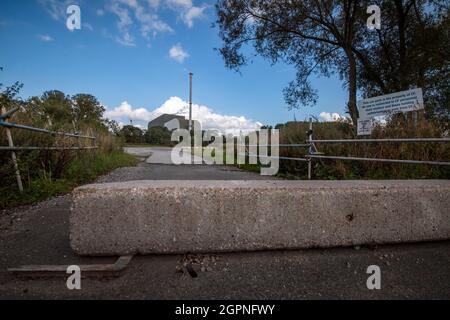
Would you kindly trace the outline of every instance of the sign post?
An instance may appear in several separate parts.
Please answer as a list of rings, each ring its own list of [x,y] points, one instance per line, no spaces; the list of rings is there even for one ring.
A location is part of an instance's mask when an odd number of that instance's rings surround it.
[[[359,113],[358,126],[358,135],[369,135],[372,131],[374,117],[391,115],[397,113],[415,112],[424,109],[423,96],[422,89],[420,88],[409,90],[370,98],[358,101],[358,109]]]
[[[360,135],[370,135],[372,131],[373,127],[373,119],[371,118],[367,119],[363,119],[359,118],[358,120],[357,127],[357,134]]]
[[[11,152],[11,156],[14,168],[19,191],[22,192],[24,191],[22,182],[19,168],[15,151],[13,149]],[[6,127],[5,130],[9,146],[9,147],[13,148],[15,146],[14,145],[10,128]],[[6,110],[3,106],[0,110],[0,114],[5,114]]]

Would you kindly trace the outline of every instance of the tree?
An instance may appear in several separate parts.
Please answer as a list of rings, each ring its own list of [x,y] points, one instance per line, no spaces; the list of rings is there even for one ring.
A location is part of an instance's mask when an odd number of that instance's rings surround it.
[[[104,122],[108,129],[108,131],[112,133],[117,136],[118,135],[120,135],[121,129],[119,124],[117,121],[108,119],[105,119]]]
[[[423,87],[428,101],[448,105],[449,87],[449,61],[448,0],[396,0],[392,1],[380,0],[376,1],[336,0],[279,0],[275,1],[255,0],[220,0],[216,6],[220,34],[224,44],[219,50],[227,67],[238,70],[249,61],[243,47],[247,44],[251,44],[258,54],[274,63],[281,60],[295,66],[297,70],[296,78],[284,91],[285,100],[291,108],[315,104],[317,97],[317,93],[309,82],[309,76],[314,73],[325,76],[335,73],[339,74],[348,90],[348,111],[355,124],[358,115],[356,104],[358,89],[362,93],[373,95],[398,91],[417,86]],[[366,11],[369,5],[378,4],[382,12],[382,29],[378,31],[369,30],[366,24],[368,15]]]
[[[120,133],[124,138],[126,143],[142,143],[143,141],[143,132],[140,128],[132,126],[133,125],[127,125],[122,128],[122,129]]]
[[[450,101],[449,97],[450,83],[450,61],[448,52],[450,52],[450,26],[449,11],[450,3],[446,0],[411,0],[379,1],[367,0],[365,4],[374,3],[380,6],[382,14],[382,29],[375,31],[364,30],[365,47],[354,48],[359,64],[359,86],[364,93],[370,96],[395,92],[417,87],[423,88],[424,94],[426,111],[429,116],[450,116]]]
[[[276,1],[254,0],[220,0],[216,6],[220,35],[223,41],[223,47],[219,50],[227,67],[237,70],[247,63],[247,58],[241,51],[243,44],[252,44],[257,53],[275,63],[280,60],[284,61],[295,66],[297,70],[296,78],[284,91],[285,100],[291,108],[315,104],[317,97],[317,91],[310,86],[309,76],[314,73],[328,76],[332,73],[339,72],[345,81],[348,88],[348,111],[354,122],[357,118],[356,98],[357,92],[357,63],[355,55],[352,49],[355,42],[360,41],[356,22],[361,15],[365,12],[357,0],[344,0],[340,1],[326,0],[322,1],[308,0],[301,1],[283,0]]]
[[[103,113],[105,112],[105,108],[98,102],[97,98],[91,95],[87,94],[78,94],[72,97],[73,105],[73,110],[75,121],[78,123],[88,124],[96,126],[103,126]]]
[[[4,85],[0,83],[0,88],[3,91],[0,91],[0,110],[2,106],[7,111],[10,109],[19,105],[23,105],[23,102],[20,100],[18,100],[18,95],[20,91],[23,87],[23,84],[19,82],[15,82],[14,84],[4,89],[2,89],[2,87]]]
[[[55,128],[59,128],[63,124],[67,124],[73,122],[72,103],[70,97],[65,95],[63,92],[57,90],[45,91],[41,97],[35,97],[31,98],[29,104],[32,108],[37,109],[38,114],[40,114],[44,121],[49,122],[49,124]]]
[[[23,87],[23,84],[17,81],[12,85],[3,89],[3,83],[0,83],[0,110],[2,107],[8,110],[13,107],[20,103],[20,104],[24,103],[20,100],[18,100],[18,95],[20,91]],[[0,71],[3,71],[3,67],[0,67]]]
[[[150,144],[159,145],[170,145],[171,143],[171,132],[165,127],[152,127],[146,132],[145,137],[145,142]]]

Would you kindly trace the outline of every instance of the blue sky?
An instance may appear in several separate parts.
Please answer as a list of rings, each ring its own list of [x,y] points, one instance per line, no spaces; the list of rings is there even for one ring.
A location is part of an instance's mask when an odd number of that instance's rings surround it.
[[[7,86],[17,80],[24,83],[22,98],[41,94],[44,90],[57,89],[69,94],[88,93],[95,95],[108,109],[108,116],[124,123],[134,117],[134,123],[144,125],[147,120],[155,116],[155,111],[179,110],[188,97],[188,72],[194,72],[194,101],[198,106],[197,113],[206,112],[208,116],[197,115],[216,124],[227,122],[226,126],[231,126],[238,120],[244,125],[252,125],[257,122],[272,125],[292,120],[295,112],[296,119],[304,119],[312,115],[318,116],[323,112],[343,114],[346,101],[346,93],[338,79],[334,78],[313,79],[313,84],[319,91],[319,101],[315,107],[308,107],[289,112],[282,96],[282,89],[295,77],[295,69],[282,63],[272,66],[267,61],[257,58],[239,74],[225,68],[222,58],[214,49],[222,45],[216,29],[210,27],[215,20],[214,1],[180,0],[103,0],[60,1],[54,0],[1,0],[0,5],[0,65],[5,69],[0,74],[0,82]],[[75,3],[81,7],[82,29],[70,32],[66,27],[66,7]]]

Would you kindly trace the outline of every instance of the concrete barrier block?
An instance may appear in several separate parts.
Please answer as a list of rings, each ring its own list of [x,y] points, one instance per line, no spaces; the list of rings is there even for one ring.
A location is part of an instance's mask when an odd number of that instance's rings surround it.
[[[119,255],[165,253],[209,252],[309,248],[424,241],[450,239],[450,180],[402,181],[272,181],[138,181],[89,185],[78,188],[73,192],[73,204],[70,220],[70,239],[73,250],[82,255]]]

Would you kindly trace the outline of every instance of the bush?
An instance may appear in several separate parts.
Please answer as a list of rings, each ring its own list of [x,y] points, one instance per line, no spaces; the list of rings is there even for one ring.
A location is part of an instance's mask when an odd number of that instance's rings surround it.
[[[450,178],[450,168],[446,166],[416,165],[408,164],[394,164],[378,162],[358,161],[313,160],[313,173],[315,179],[445,179]],[[348,143],[346,144],[315,144],[318,150],[326,155],[347,156],[370,158],[403,159],[414,160],[450,161],[450,143]],[[377,126],[371,135],[373,139],[424,137],[435,138],[449,136],[445,124],[432,120],[427,120],[422,117],[417,121],[417,127],[414,126],[413,121],[405,119],[403,115],[392,117],[385,126]],[[326,123],[316,122],[313,124],[314,134],[314,139],[320,140],[325,139],[355,139],[354,127],[348,122],[330,122]],[[280,144],[304,143],[307,139],[306,133],[310,127],[308,122],[293,122],[278,126],[280,130]],[[282,176],[294,176],[303,179],[307,178],[307,164],[299,162],[281,160],[280,165],[280,172]],[[307,153],[306,148],[280,148],[280,155],[286,157],[304,157]]]
[[[120,136],[124,139],[125,143],[138,144],[144,143],[145,142],[144,133],[140,128],[132,126],[133,125],[125,125],[120,131]]]
[[[15,100],[11,95],[1,94],[0,99],[10,109],[16,105],[21,105],[25,107],[25,111],[16,112],[10,121],[24,125],[56,131],[75,133],[87,136],[95,136],[98,149],[94,150],[45,150],[23,151],[16,152],[25,193],[18,193],[14,168],[11,159],[11,152],[0,152],[0,177],[1,181],[0,190],[2,197],[0,201],[0,208],[35,202],[56,194],[69,191],[75,186],[95,179],[98,176],[123,165],[133,165],[137,162],[134,157],[123,153],[123,140],[108,130],[111,125],[116,124],[112,121],[102,119],[104,110],[92,95],[77,95],[73,97],[68,97],[58,91],[45,92],[42,97],[34,97],[25,102]],[[37,147],[66,147],[93,146],[94,142],[90,139],[69,137],[58,135],[53,135],[12,128],[12,133],[14,144],[22,147],[30,146]],[[8,145],[4,128],[0,127],[0,145]]]
[[[34,163],[21,161],[22,173],[22,180],[24,184],[24,193],[18,193],[15,177],[12,173],[8,175],[7,183],[3,183],[0,187],[0,191],[2,195],[0,199],[0,209],[33,203],[44,200],[52,196],[69,192],[78,185],[92,181],[97,177],[119,167],[126,166],[134,166],[137,162],[136,158],[130,155],[118,151],[109,153],[104,153],[96,151],[83,152],[75,153],[72,159],[64,168],[59,178],[55,178],[48,175],[45,171],[41,170],[37,176],[30,176],[30,168],[25,167]]]
[[[149,144],[155,145],[170,146],[172,145],[171,137],[171,133],[167,128],[163,127],[152,127],[146,132],[145,137],[145,142]]]

